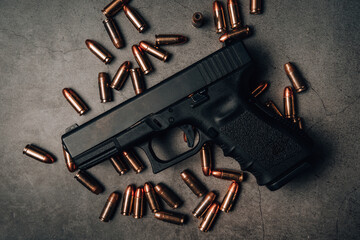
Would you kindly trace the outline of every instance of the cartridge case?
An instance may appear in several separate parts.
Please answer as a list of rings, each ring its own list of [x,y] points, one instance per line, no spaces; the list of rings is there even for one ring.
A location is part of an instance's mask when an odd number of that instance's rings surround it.
[[[266,82],[261,82],[251,93],[252,96],[255,97],[256,97],[263,93],[268,87],[268,83]]]
[[[77,94],[72,89],[68,88],[64,88],[62,91],[63,94],[66,99],[74,109],[80,116],[84,114],[88,111],[88,107],[87,106]]]
[[[132,185],[128,185],[124,193],[121,209],[121,214],[125,216],[127,216],[131,215],[133,207],[134,193],[134,188]]]
[[[100,72],[98,76],[98,80],[99,90],[100,99],[101,103],[111,102],[112,100],[112,94],[111,89],[109,85],[109,78],[108,74],[104,72]]]
[[[118,49],[122,48],[124,46],[124,42],[119,29],[115,22],[112,18],[108,18],[104,20],[103,23],[108,34],[114,46]]]
[[[281,117],[283,117],[283,115],[273,101],[269,100],[264,104],[269,108],[272,109],[275,113]]]
[[[201,163],[203,174],[206,176],[210,176],[212,171],[212,156],[211,147],[210,143],[205,143],[202,147],[200,151]]]
[[[287,75],[295,91],[298,93],[305,91],[307,88],[305,84],[304,80],[301,76],[297,69],[296,69],[294,65],[289,62],[284,65],[284,68]]]
[[[262,0],[250,0],[250,14],[260,14],[262,10]]]
[[[294,119],[296,118],[295,109],[294,96],[293,91],[291,87],[286,87],[284,90],[284,112],[285,118],[290,119]]]
[[[250,28],[247,26],[245,26],[242,28],[235,29],[220,36],[219,41],[222,42],[228,41],[231,40],[240,39],[244,39],[250,35]]]
[[[32,158],[44,163],[51,163],[55,162],[55,158],[49,153],[38,147],[31,144],[27,144],[23,150],[23,154],[24,154]]]
[[[125,14],[130,21],[139,32],[140,33],[141,33],[145,30],[147,26],[145,22],[138,12],[134,9],[128,6],[129,5],[124,5],[123,9],[125,13]]]
[[[155,38],[156,46],[167,45],[174,45],[183,44],[187,42],[188,42],[188,38],[184,36],[175,34],[158,34],[160,35],[155,35]]]
[[[110,161],[116,171],[121,175],[125,174],[129,169],[127,165],[119,155],[115,155],[115,156],[110,157]]]
[[[94,178],[86,172],[81,170],[75,175],[75,177],[74,178],[90,191],[97,195],[100,193],[102,193],[104,189],[103,188],[101,184]]]
[[[106,17],[110,17],[113,16],[120,11],[123,7],[123,6],[129,2],[129,0],[114,0],[111,2],[106,6],[104,8],[102,11],[102,12]]]
[[[156,193],[171,207],[174,209],[178,208],[182,203],[182,202],[176,194],[164,185],[160,183],[161,184],[156,185],[155,188]]]
[[[200,197],[206,194],[207,190],[205,186],[189,171],[187,169],[180,173],[181,177],[185,183],[191,190],[196,196]]]
[[[122,152],[122,153],[124,157],[136,173],[140,173],[144,168],[144,166],[143,164],[135,154],[135,153],[129,150],[125,151]]]
[[[112,192],[114,193],[111,193],[107,200],[107,201],[99,217],[100,220],[104,222],[108,222],[112,217],[116,209],[120,198],[120,194],[116,192]]]
[[[155,218],[161,220],[165,222],[181,225],[183,225],[185,221],[186,216],[182,214],[173,212],[163,211],[159,211],[154,214]]]
[[[241,28],[242,24],[241,21],[241,17],[240,15],[238,1],[236,0],[228,0],[227,3],[228,11],[230,22],[230,27],[233,29]]]
[[[66,165],[68,170],[70,171],[68,172],[73,172],[78,169],[77,168],[77,167],[74,162],[70,155],[65,149],[63,146],[63,151],[65,162]]]
[[[221,211],[226,212],[226,213],[230,211],[232,207],[238,193],[239,185],[237,182],[232,182],[228,189],[228,190],[221,204],[220,209]]]
[[[145,195],[146,198],[150,208],[153,213],[160,211],[160,206],[155,193],[153,186],[148,182],[147,181],[144,185],[144,189]]]
[[[142,71],[145,75],[148,74],[153,71],[152,65],[150,63],[147,57],[143,52],[137,45],[133,45],[132,47],[132,51],[136,61],[137,61],[138,64]]]
[[[123,86],[129,74],[129,70],[131,66],[131,64],[129,61],[125,61],[119,68],[114,76],[110,85],[110,87],[116,90],[120,90]]]
[[[205,232],[207,232],[211,227],[215,218],[217,215],[219,208],[219,204],[216,202],[214,202],[207,211],[200,225],[199,226],[200,231]]]
[[[89,50],[103,62],[106,64],[108,64],[112,61],[113,57],[109,51],[107,50],[97,42],[96,41],[87,39],[85,42],[85,43]]]
[[[147,42],[143,41],[142,40],[139,44],[140,48],[144,51],[160,60],[165,62],[168,59],[169,53],[164,50],[163,50],[159,48],[155,47]]]
[[[201,218],[206,212],[209,208],[211,204],[212,204],[216,197],[216,194],[213,192],[209,192],[197,206],[193,211],[192,213],[194,217],[199,218]]]
[[[216,33],[225,33],[226,31],[226,24],[223,7],[220,1],[214,1],[213,4],[213,12],[214,22],[216,30]]]
[[[140,69],[138,68],[134,68],[136,69],[130,69],[130,74],[132,81],[133,87],[136,95],[141,94],[145,89],[145,85],[144,81],[143,76]]]
[[[240,171],[233,170],[223,169],[212,170],[212,175],[217,178],[239,182],[242,182],[243,180],[243,173],[244,172]]]
[[[192,25],[197,28],[199,28],[203,25],[204,21],[204,19],[202,13],[198,12],[195,12],[192,17]]]
[[[142,186],[141,186],[136,189],[135,194],[133,210],[133,217],[137,219],[141,218],[143,217],[144,207],[144,190]]]

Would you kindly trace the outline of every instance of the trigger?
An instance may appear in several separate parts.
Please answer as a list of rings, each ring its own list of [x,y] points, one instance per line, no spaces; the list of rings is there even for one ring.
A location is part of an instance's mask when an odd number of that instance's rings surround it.
[[[195,133],[194,128],[190,125],[183,125],[179,127],[183,130],[183,131],[186,136],[187,143],[188,147],[192,148],[194,146],[195,140]]]

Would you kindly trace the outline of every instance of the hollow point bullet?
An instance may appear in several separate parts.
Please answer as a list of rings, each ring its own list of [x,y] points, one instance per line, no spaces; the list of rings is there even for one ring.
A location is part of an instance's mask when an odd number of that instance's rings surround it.
[[[130,69],[130,74],[132,81],[133,87],[136,95],[140,94],[145,90],[145,86],[143,76],[140,69],[138,68],[134,68],[136,69]]]
[[[136,219],[142,218],[143,217],[144,207],[144,190],[142,186],[141,186],[136,189],[135,194],[133,209],[133,217]]]
[[[265,104],[268,108],[272,109],[275,113],[281,117],[283,117],[283,115],[275,104],[272,100],[268,100]]]
[[[228,190],[221,204],[220,209],[222,211],[228,213],[231,209],[238,193],[239,184],[235,182],[232,182],[228,189]]]
[[[108,50],[107,50],[97,42],[96,41],[87,39],[85,42],[89,50],[103,62],[106,64],[108,64],[112,61],[113,57],[109,52]]]
[[[250,34],[250,30],[249,26],[246,26],[242,28],[235,29],[220,36],[219,40],[220,42],[224,42],[229,40],[238,39],[243,39],[249,36]]]
[[[202,13],[198,12],[195,12],[192,17],[192,25],[197,28],[203,27],[202,26],[204,22],[204,19]]]
[[[219,204],[216,202],[214,202],[210,207],[206,213],[200,225],[199,226],[200,231],[205,232],[207,232],[211,227],[215,218],[217,215],[219,208]]]
[[[287,75],[294,88],[294,90],[298,93],[305,91],[307,88],[303,79],[298,71],[295,67],[294,65],[289,62],[284,65],[284,68]]]
[[[130,21],[139,32],[140,33],[141,33],[145,30],[147,26],[145,22],[138,12],[134,9],[128,6],[129,5],[124,5],[123,9],[125,13],[125,14]]]
[[[155,218],[161,220],[165,222],[181,225],[183,225],[185,221],[186,216],[183,214],[173,212],[163,211],[159,211],[154,214]]]
[[[263,0],[250,0],[250,14],[260,14],[262,10],[262,5],[261,1]]]
[[[125,216],[127,216],[131,215],[133,207],[134,192],[134,188],[132,185],[128,185],[124,193],[121,209],[121,214]]]
[[[294,119],[296,118],[295,109],[294,96],[293,91],[291,87],[285,87],[284,92],[284,112],[285,118],[290,119]]]
[[[122,159],[119,155],[115,155],[115,156],[110,157],[110,161],[111,163],[115,169],[119,174],[119,175],[123,175],[124,174],[129,170],[127,165]]]
[[[238,1],[236,0],[228,0],[227,3],[229,17],[230,21],[230,25],[232,29],[242,28],[240,27],[242,26],[241,19],[239,9]]]
[[[199,218],[201,218],[206,212],[209,208],[211,204],[212,204],[216,197],[216,194],[213,192],[209,192],[197,206],[193,211],[192,213],[194,217]]]
[[[205,143],[202,147],[200,151],[201,161],[202,170],[204,175],[206,176],[210,176],[212,171],[212,156],[211,147],[210,143]]]
[[[75,111],[79,113],[80,116],[84,114],[88,111],[88,107],[86,105],[76,93],[72,89],[68,88],[64,88],[62,91],[63,94],[66,99],[75,110]]]
[[[68,170],[70,171],[68,172],[73,172],[78,169],[77,168],[77,167],[74,162],[70,155],[65,149],[63,146],[63,151],[65,162],[66,165]]]
[[[124,46],[124,42],[119,29],[115,22],[112,18],[108,18],[104,20],[103,23],[108,34],[114,46],[118,49],[122,48]]]
[[[190,172],[187,169],[180,173],[181,177],[185,183],[197,197],[200,197],[204,195],[207,191],[206,187]]]
[[[110,85],[110,87],[116,90],[120,90],[124,84],[129,74],[129,71],[131,64],[129,61],[125,61],[119,68],[114,76]]]
[[[144,189],[145,195],[146,198],[150,208],[153,213],[160,211],[160,206],[155,193],[153,186],[148,182],[147,181],[144,185]]]
[[[129,0],[114,0],[111,2],[106,6],[104,8],[102,11],[102,12],[106,17],[110,17],[113,16],[120,11],[123,7],[123,6],[129,2]]]
[[[184,36],[175,34],[158,34],[160,35],[155,35],[155,38],[156,46],[167,45],[174,45],[183,44],[187,42],[188,42],[188,38]]]
[[[100,72],[98,75],[98,80],[100,99],[101,103],[111,102],[112,100],[112,94],[111,89],[109,85],[109,78],[108,74],[104,72]]]
[[[108,222],[112,217],[115,211],[118,204],[120,198],[120,194],[116,192],[112,192],[114,193],[111,193],[107,200],[107,201],[99,217],[100,220],[104,222]]]
[[[142,40],[139,44],[139,47],[144,51],[160,60],[165,62],[167,59],[169,55],[169,53],[162,49],[155,47],[147,42],[143,41]]]
[[[164,185],[160,183],[161,184],[156,185],[155,188],[156,193],[171,207],[174,209],[178,208],[182,203],[182,202],[176,194],[171,190]]]
[[[27,144],[23,150],[23,154],[24,154],[34,159],[44,163],[51,163],[55,162],[55,158],[49,153],[38,147],[31,144]]]
[[[223,7],[220,1],[214,1],[213,4],[213,12],[214,22],[216,30],[216,33],[225,33],[226,31],[226,24]]]
[[[243,172],[241,171],[232,170],[222,169],[212,170],[212,176],[214,176],[214,177],[226,180],[229,180],[238,182],[242,182],[243,180]]]
[[[123,151],[122,153],[124,157],[136,173],[140,173],[144,168],[144,166],[143,164],[135,154],[135,153],[129,150],[127,151]]]
[[[132,51],[135,58],[139,66],[144,74],[146,75],[153,71],[152,65],[150,63],[147,57],[143,52],[137,45],[133,45],[132,47]]]
[[[269,84],[266,82],[261,82],[251,93],[252,96],[255,97],[259,96],[261,94],[267,89]]]
[[[100,193],[102,193],[104,189],[103,188],[101,184],[94,178],[86,172],[80,170],[75,176],[74,178],[90,191],[97,195]]]

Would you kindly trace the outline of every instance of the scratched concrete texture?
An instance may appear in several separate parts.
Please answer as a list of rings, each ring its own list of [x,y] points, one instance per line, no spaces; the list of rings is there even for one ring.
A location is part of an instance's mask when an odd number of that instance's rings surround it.
[[[154,41],[154,35],[161,33],[179,33],[189,37],[190,41],[184,45],[163,47],[173,55],[171,61],[165,63],[149,57],[156,71],[146,77],[146,86],[150,87],[222,47],[215,32],[212,16],[212,0],[163,0],[131,1],[130,5],[138,10],[150,27],[144,34],[139,34],[121,11],[115,18],[126,41],[126,47],[120,50],[114,48],[103,26],[101,10],[109,1],[103,0],[79,0],[75,1],[57,0],[0,0],[0,110],[1,161],[0,202],[0,239],[356,239],[360,236],[359,133],[359,41],[360,2],[356,0],[296,1],[278,0],[264,1],[264,14],[254,16],[249,14],[249,1],[240,1],[241,13],[244,22],[253,28],[255,33],[244,42],[257,66],[252,82],[268,81],[271,87],[259,99],[264,102],[269,98],[282,107],[282,89],[290,83],[283,70],[283,64],[290,61],[296,64],[310,87],[306,92],[296,95],[298,113],[304,120],[305,131],[313,138],[320,155],[314,166],[278,191],[272,192],[256,184],[255,178],[250,174],[241,185],[241,192],[231,213],[220,213],[211,231],[205,234],[198,230],[199,221],[191,216],[191,212],[200,200],[183,183],[178,174],[185,169],[191,169],[208,188],[217,192],[221,201],[230,182],[202,175],[198,154],[183,162],[156,175],[152,173],[150,164],[143,153],[139,152],[148,169],[137,175],[132,171],[120,177],[108,161],[88,170],[106,186],[105,193],[94,195],[78,183],[65,167],[60,139],[66,128],[76,123],[81,124],[134,96],[131,81],[127,81],[123,90],[115,93],[113,103],[100,104],[96,75],[103,70],[112,76],[123,61],[128,60],[135,64],[130,47],[142,40]],[[165,183],[180,196],[184,203],[176,212],[187,214],[189,220],[183,227],[156,220],[148,209],[143,219],[121,216],[119,209],[110,223],[104,223],[97,219],[109,194],[116,190],[122,194],[128,184],[142,185],[146,181]],[[57,156],[55,164],[44,164],[23,155],[22,150],[27,143],[37,144]],[[79,116],[66,101],[60,90],[69,86],[78,92],[91,109],[87,115]],[[85,46],[85,39],[96,39],[114,54],[115,60],[106,67]],[[221,149],[214,147],[215,167],[239,169],[238,163],[223,156]],[[191,15],[197,11],[203,12],[207,23],[198,30],[191,25]],[[183,144],[180,133],[176,144]]]

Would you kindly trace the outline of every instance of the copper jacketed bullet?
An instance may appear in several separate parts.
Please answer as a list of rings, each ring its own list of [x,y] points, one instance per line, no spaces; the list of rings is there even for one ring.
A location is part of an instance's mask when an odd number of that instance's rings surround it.
[[[150,208],[153,213],[160,211],[160,208],[158,200],[153,187],[151,184],[151,183],[148,182],[144,184],[144,188],[145,196],[149,205]]]
[[[143,217],[144,207],[144,190],[142,186],[141,186],[136,189],[135,194],[133,210],[133,217],[137,219],[141,218]]]
[[[112,18],[108,18],[104,20],[103,23],[108,34],[114,46],[118,49],[122,48],[124,46],[124,42],[120,33],[120,31],[114,20]]]
[[[207,191],[206,187],[190,172],[187,169],[180,173],[181,177],[185,183],[191,190],[196,196],[200,197],[204,195]]]
[[[108,74],[104,72],[100,72],[98,76],[98,80],[100,99],[101,103],[111,102],[112,100],[112,94],[111,89],[109,85],[110,83]]]
[[[182,202],[176,194],[164,185],[160,183],[161,184],[156,185],[155,188],[156,193],[171,207],[175,209],[179,207],[182,203]]]
[[[265,104],[268,108],[272,109],[275,113],[281,117],[283,117],[283,115],[275,104],[272,100],[268,100]]]
[[[115,155],[115,156],[110,157],[110,161],[113,166],[117,172],[121,175],[125,174],[129,169],[127,165],[119,155]]]
[[[220,42],[224,42],[230,40],[239,39],[243,39],[249,36],[250,34],[250,28],[247,26],[245,26],[245,27],[237,29],[235,29],[231,31],[220,36],[219,40]]]
[[[211,147],[210,143],[205,143],[202,147],[200,151],[201,161],[202,170],[205,176],[210,176],[212,171],[212,156]]]
[[[188,40],[188,38],[184,36],[180,35],[172,34],[158,34],[160,35],[155,35],[155,38],[156,46],[167,45],[176,45],[186,43]]]
[[[286,87],[284,90],[284,112],[285,118],[290,119],[294,119],[296,118],[295,109],[294,96],[293,91],[291,87]]]
[[[108,50],[107,50],[97,42],[93,40],[89,40],[89,39],[85,41],[86,45],[91,52],[96,56],[103,62],[106,64],[108,64],[112,61],[113,57],[109,52]]]
[[[71,172],[74,172],[77,168],[73,160],[70,155],[65,149],[63,146],[63,151],[66,167],[67,165],[67,169]]]
[[[132,51],[136,61],[137,61],[138,64],[142,71],[145,75],[151,73],[153,69],[152,70],[152,66],[149,61],[147,57],[143,52],[137,45],[133,45],[132,47]]]
[[[138,68],[134,68],[136,69],[130,69],[130,74],[132,81],[133,87],[136,95],[140,94],[145,90],[145,86],[143,76],[140,69]]]
[[[165,222],[181,225],[183,225],[185,221],[186,216],[183,214],[171,212],[165,211],[159,211],[154,214],[155,218],[161,220]]]
[[[228,189],[228,190],[221,204],[220,209],[221,211],[225,212],[229,212],[231,209],[236,198],[238,192],[239,184],[235,182],[232,182],[232,183]]]
[[[250,0],[250,14],[260,14],[262,10],[262,3],[261,1],[263,0]]]
[[[212,176],[214,176],[214,177],[226,180],[229,180],[238,182],[242,182],[243,180],[243,172],[241,171],[232,170],[222,169],[212,170]]]
[[[229,17],[230,21],[230,25],[232,29],[240,28],[242,26],[240,14],[239,9],[238,1],[236,0],[228,0],[227,3]]]
[[[116,90],[120,90],[124,84],[129,74],[129,70],[131,66],[131,64],[129,61],[125,61],[119,68],[114,76],[110,85],[110,87]]]
[[[134,9],[130,7],[127,5],[126,4],[123,8],[124,11],[127,17],[137,30],[141,33],[145,30],[147,26],[145,22],[138,12]]]
[[[307,89],[307,88],[303,79],[298,71],[293,64],[289,63],[287,63],[284,65],[285,71],[289,79],[293,86],[295,91],[298,93],[302,92]]]
[[[209,192],[197,206],[193,211],[192,213],[194,217],[199,218],[201,218],[206,212],[209,208],[211,204],[212,204],[216,197],[216,194],[213,192]]]
[[[266,82],[261,82],[251,93],[252,96],[255,97],[256,97],[263,93],[267,88],[268,87],[268,83]]]
[[[49,153],[38,147],[30,144],[27,144],[23,150],[23,154],[24,154],[32,158],[44,163],[53,163],[55,160],[53,156]]]
[[[75,111],[79,113],[80,116],[84,114],[88,111],[88,107],[87,106],[77,94],[72,89],[68,88],[64,88],[62,91],[63,94],[66,99],[75,110]]]
[[[144,168],[144,166],[143,164],[135,154],[135,153],[129,150],[127,151],[123,151],[122,153],[124,157],[136,173],[140,173]]]
[[[165,62],[167,59],[169,55],[169,53],[162,49],[155,47],[147,42],[143,41],[142,40],[139,44],[140,48],[144,51],[160,60]]]
[[[75,176],[74,178],[90,191],[97,195],[103,192],[103,188],[101,184],[94,178],[86,172],[80,170]]]
[[[216,33],[225,33],[226,31],[226,24],[223,7],[220,1],[214,1],[213,4],[213,12],[214,22],[216,30]]]
[[[207,232],[211,227],[215,218],[217,215],[219,208],[219,204],[216,202],[214,202],[207,211],[200,225],[199,226],[200,231]]]
[[[124,193],[123,198],[121,209],[121,214],[125,216],[127,216],[131,215],[133,207],[134,192],[134,188],[132,185],[128,185]]]
[[[203,25],[204,21],[204,19],[202,13],[198,12],[195,12],[192,17],[192,25],[197,28],[199,28]]]
[[[120,194],[116,192],[112,192],[114,193],[111,193],[107,200],[107,201],[99,217],[100,220],[104,222],[108,222],[112,217],[115,211],[118,204],[120,198]]]
[[[110,17],[113,16],[123,8],[123,6],[129,2],[129,0],[114,0],[106,6],[104,8],[102,11],[102,12],[106,17]]]

